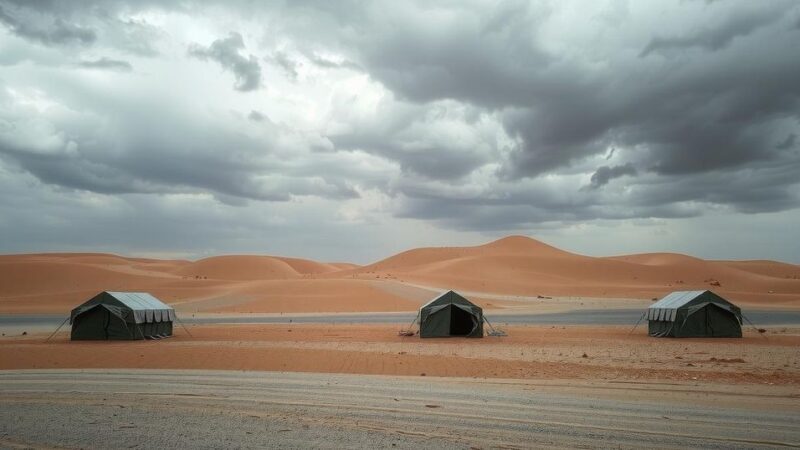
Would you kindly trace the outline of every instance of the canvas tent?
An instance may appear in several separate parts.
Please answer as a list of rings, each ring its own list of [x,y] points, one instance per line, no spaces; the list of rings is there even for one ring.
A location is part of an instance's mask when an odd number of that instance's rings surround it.
[[[176,319],[175,310],[148,293],[122,292],[102,292],[71,311],[70,322],[72,326],[71,335],[71,340],[131,340],[160,338],[172,335],[173,323]]]
[[[482,309],[454,291],[447,291],[421,307],[418,316],[420,337],[424,338],[435,337],[483,337],[483,313]]]
[[[741,311],[738,307],[710,291],[705,291],[677,291],[669,294],[649,307],[646,316],[648,320],[648,335],[656,337],[742,337],[741,327],[742,319]]]

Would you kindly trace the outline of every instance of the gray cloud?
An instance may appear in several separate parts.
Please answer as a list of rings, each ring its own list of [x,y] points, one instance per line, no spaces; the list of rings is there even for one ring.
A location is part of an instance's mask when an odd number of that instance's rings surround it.
[[[133,67],[127,61],[110,59],[111,58],[104,57],[94,60],[85,60],[78,63],[80,67],[93,69],[114,70],[126,72],[132,71]]]
[[[0,159],[50,185],[110,195],[139,193],[164,194],[206,192],[229,204],[241,204],[248,200],[284,202],[298,196],[315,196],[338,200],[357,198],[358,194],[347,179],[360,176],[347,170],[335,170],[339,161],[320,161],[329,171],[320,171],[313,161],[306,161],[312,150],[313,138],[279,127],[267,120],[261,121],[259,137],[252,137],[207,124],[192,117],[178,107],[170,107],[157,98],[125,100],[111,91],[99,96],[91,109],[84,104],[82,113],[66,110],[54,115],[31,115],[31,111],[15,108],[13,97],[0,95],[0,122],[7,125],[0,128]],[[104,117],[103,125],[96,122],[96,117]],[[0,94],[6,93],[5,87],[0,83]]]
[[[240,52],[246,48],[241,34],[232,31],[227,37],[215,40],[210,46],[205,47],[194,44],[189,47],[189,54],[198,59],[215,61],[225,69],[230,70],[236,77],[235,89],[243,92],[256,90],[261,87],[261,68],[255,56],[244,57]]]
[[[299,62],[292,59],[284,52],[279,51],[272,54],[271,60],[280,67],[281,67],[290,79],[296,80],[298,76],[297,68],[301,65]]]
[[[254,110],[253,110],[248,114],[247,118],[251,120],[257,122],[261,122],[267,119],[265,115],[258,111]]]
[[[90,45],[98,39],[94,30],[69,23],[59,18],[52,19],[47,17],[32,17],[24,11],[18,10],[12,11],[0,4],[0,21],[15,35],[47,45],[62,45],[71,44]]]
[[[466,11],[453,12],[451,20],[441,23],[404,22],[402,15],[385,30],[371,30],[372,39],[360,50],[366,69],[399,95],[420,103],[450,98],[483,107],[504,109],[506,130],[520,140],[519,146],[503,173],[513,179],[556,171],[618,143],[650,155],[650,169],[664,173],[713,170],[776,157],[764,143],[781,116],[796,112],[800,85],[794,75],[800,70],[799,59],[785,57],[796,52],[792,34],[776,30],[758,35],[732,31],[737,26],[782,28],[775,20],[791,4],[775,3],[750,17],[734,10],[732,17],[745,17],[722,25],[720,35],[740,36],[742,45],[734,51],[679,62],[665,70],[660,63],[619,57],[600,48],[592,57],[620,60],[595,71],[584,71],[580,64],[544,50],[531,37],[539,22],[531,16],[546,17],[546,13],[533,14],[525,4],[501,34],[490,33],[496,20],[506,20],[502,10],[475,19]],[[758,50],[770,46],[770,52]]]
[[[711,51],[719,50],[729,45],[734,39],[746,36],[778,19],[782,13],[781,9],[773,8],[759,8],[754,10],[734,11],[724,22],[713,28],[706,28],[690,35],[673,37],[656,37],[652,39],[639,55],[645,57],[652,53],[661,53],[677,49],[685,49],[695,47]]]
[[[307,56],[310,62],[315,65],[322,68],[333,69],[343,69],[362,70],[361,66],[351,61],[346,60],[340,61],[335,61],[321,56],[314,53]]]
[[[596,189],[609,183],[613,179],[625,176],[633,176],[637,174],[635,167],[630,162],[623,165],[611,166],[601,166],[595,171],[591,177],[590,184],[585,188]]]
[[[775,148],[779,150],[787,150],[792,148],[795,146],[796,138],[796,134],[792,133],[790,133],[786,138],[786,139],[776,145]]]
[[[396,230],[416,220],[438,230],[498,234],[544,229],[565,230],[572,225],[657,218],[688,225],[724,213],[743,223],[759,223],[742,217],[796,217],[800,198],[800,150],[795,137],[800,133],[800,65],[796,23],[800,4],[779,0],[754,7],[746,1],[582,5],[580,14],[559,2],[467,2],[446,4],[412,1],[391,4],[303,2],[253,4],[249,2],[111,2],[4,2],[2,24],[20,39],[9,39],[0,88],[0,169],[13,174],[18,192],[47,192],[47,198],[90,197],[140,211],[153,208],[168,229],[170,199],[203,198],[202,209],[219,208],[203,238],[219,233],[222,241],[238,236],[220,231],[234,220],[257,223],[252,229],[291,234],[292,227],[322,236],[328,228],[308,226],[336,217]],[[57,25],[92,31],[94,38],[25,36],[23,31],[51,32]],[[253,92],[245,97],[206,81],[218,66],[234,74],[236,90]],[[16,204],[0,197],[0,236],[19,236],[8,223]],[[78,60],[88,67],[126,70],[125,63],[136,66],[121,86],[112,72],[71,70]],[[225,36],[205,46],[191,43],[199,36]],[[97,213],[95,217],[117,227],[119,220]],[[144,235],[127,245],[149,247]],[[55,217],[66,213],[56,205],[46,204]],[[185,60],[189,57],[214,62],[206,65]]]
[[[398,163],[403,173],[419,175],[427,179],[454,180],[464,177],[491,160],[497,149],[496,132],[498,127],[489,121],[481,121],[479,115],[472,110],[443,102],[424,107],[400,103],[381,105],[368,120],[352,120],[349,132],[328,135],[331,141],[337,149],[361,150]],[[340,106],[345,109],[350,106],[346,103]]]

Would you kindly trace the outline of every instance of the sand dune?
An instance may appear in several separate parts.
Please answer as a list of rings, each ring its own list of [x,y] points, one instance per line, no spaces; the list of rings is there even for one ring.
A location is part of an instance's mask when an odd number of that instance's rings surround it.
[[[180,267],[175,273],[183,276],[209,279],[247,281],[260,280],[293,279],[311,275],[335,272],[340,270],[338,266],[296,258],[247,255],[232,255],[206,258]]]
[[[245,301],[208,303],[204,310],[208,312],[243,313],[270,313],[289,312],[305,313],[316,312],[409,311],[417,309],[422,302],[398,296],[377,287],[374,282],[367,280],[339,279],[301,279],[297,280],[276,280],[249,283],[234,289],[232,295]]]
[[[175,273],[188,277],[227,280],[286,279],[299,278],[300,274],[290,265],[276,258],[265,256],[219,256],[203,259],[180,268]]]
[[[0,256],[0,313],[64,312],[101,290],[148,291],[188,311],[223,312],[371,312],[415,309],[420,301],[419,295],[405,295],[414,291],[396,287],[418,285],[439,289],[459,289],[467,292],[516,296],[564,296],[642,298],[659,297],[673,290],[712,289],[740,302],[765,306],[800,307],[800,266],[772,261],[709,261],[681,254],[655,253],[606,257],[590,257],[564,251],[527,237],[511,236],[480,246],[413,249],[366,266],[343,263],[323,263],[297,258],[245,255],[216,256],[195,261],[143,259],[93,253],[71,254],[60,253]]]
[[[606,257],[590,257],[566,252],[526,237],[512,236],[478,247],[427,248],[410,250],[370,265],[350,271],[353,276],[400,280],[422,284],[482,292],[502,293],[513,295],[581,295],[585,296],[658,297],[672,290],[695,289],[714,289],[745,302],[793,304],[800,300],[800,279],[793,278],[792,274],[800,278],[800,266],[769,261],[749,262],[732,262],[708,261],[684,255],[664,253]]]

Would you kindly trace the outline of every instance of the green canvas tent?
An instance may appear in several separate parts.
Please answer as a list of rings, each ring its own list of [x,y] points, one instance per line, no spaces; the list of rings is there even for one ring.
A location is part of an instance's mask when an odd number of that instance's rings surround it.
[[[147,293],[121,292],[102,292],[71,311],[70,322],[72,326],[71,335],[71,340],[122,340],[155,339],[171,336],[176,315],[174,309]]]
[[[478,338],[483,337],[483,313],[482,309],[454,291],[447,291],[421,307],[419,313],[419,333],[421,338],[438,337],[471,337]]]
[[[742,337],[741,325],[742,321],[741,311],[738,307],[710,291],[704,291],[677,291],[669,294],[649,307],[646,316],[648,320],[648,335],[656,337]]]

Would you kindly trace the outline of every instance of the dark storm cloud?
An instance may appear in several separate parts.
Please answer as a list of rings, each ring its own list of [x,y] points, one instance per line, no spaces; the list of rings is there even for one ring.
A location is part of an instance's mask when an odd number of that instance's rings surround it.
[[[699,216],[703,213],[702,209],[686,207],[680,204],[649,205],[633,209],[628,207],[618,207],[613,205],[599,206],[595,204],[575,205],[571,208],[565,208],[565,205],[546,205],[542,206],[521,202],[510,202],[498,200],[488,200],[452,199],[446,203],[436,199],[415,199],[402,205],[397,215],[408,218],[420,218],[439,223],[447,227],[463,231],[479,230],[484,231],[504,232],[534,228],[540,228],[541,224],[556,223],[584,222],[600,219],[619,220],[643,217],[658,218],[687,218]]]
[[[225,69],[230,70],[236,77],[235,89],[243,92],[257,90],[261,85],[261,68],[255,56],[251,55],[246,57],[240,53],[245,47],[242,35],[236,32],[230,32],[228,37],[215,40],[210,46],[206,47],[195,44],[189,47],[189,54],[198,59],[215,61]]]
[[[543,223],[642,218],[690,218],[715,210],[751,213],[786,211],[798,207],[800,91],[799,3],[793,2],[705,2],[634,3],[609,13],[604,3],[580,4],[586,14],[559,2],[347,2],[119,2],[2,2],[2,25],[16,35],[14,51],[41,52],[35,63],[14,65],[20,73],[0,110],[0,143],[0,162],[54,188],[98,193],[112,197],[210,194],[226,207],[266,201],[269,207],[291,205],[298,195],[345,201],[371,190],[383,213],[435,222],[458,230],[517,230]],[[282,88],[243,96],[228,92],[202,92],[206,75],[219,67],[234,74],[237,91],[253,91],[274,78]],[[80,60],[92,67],[125,69],[123,58],[135,62],[137,71],[122,75],[111,72],[71,70],[72,83],[54,84],[50,76]],[[99,89],[109,85],[147,100],[135,105]],[[173,99],[157,88],[163,83],[183,83]],[[197,36],[223,37],[199,46]],[[25,70],[40,76],[26,87]],[[213,64],[187,63],[187,54]],[[90,31],[83,40],[77,30]]]
[[[632,177],[626,184],[635,186],[644,175],[661,176],[671,184],[685,186],[678,201],[725,205],[746,212],[796,208],[796,178],[777,176],[778,163],[795,163],[799,157],[782,138],[796,132],[800,109],[800,47],[795,44],[800,37],[789,23],[800,10],[795,2],[775,2],[752,8],[749,3],[689,4],[675,5],[702,26],[685,26],[685,32],[664,32],[656,29],[640,42],[630,41],[627,48],[618,49],[599,42],[587,51],[586,60],[566,57],[549,49],[538,33],[548,19],[550,10],[527,2],[457,9],[408,7],[381,18],[361,33],[371,35],[369,40],[353,42],[352,58],[400,98],[426,106],[447,98],[498,113],[508,133],[519,141],[497,174],[509,183],[568,171],[586,159],[606,154],[610,147],[617,148],[615,160],[620,172],[601,170],[590,184],[598,188],[619,172]],[[441,164],[397,150],[380,133],[365,144],[334,137],[336,147],[373,146],[382,155],[431,178],[452,179],[463,177],[483,165],[482,158],[470,160],[467,154],[436,149],[430,152]],[[751,185],[723,181],[755,165],[760,179],[759,200],[752,199]],[[685,210],[673,208],[671,200],[652,193],[653,208],[635,208],[643,216],[657,213],[658,201],[663,201],[668,213],[688,214]],[[687,179],[704,174],[719,184],[682,183]],[[442,206],[454,200],[446,189],[432,194]],[[465,208],[461,219],[468,223],[477,210]],[[561,209],[584,209],[579,202],[565,202]],[[616,203],[618,199],[594,196],[593,202]],[[589,218],[597,212],[587,205],[588,216],[579,211],[575,216]],[[682,49],[698,49],[702,52],[678,52]],[[533,195],[529,203],[535,205],[540,199]]]
[[[367,121],[352,120],[349,132],[329,134],[329,139],[337,149],[359,150],[385,158],[398,164],[404,174],[416,174],[428,179],[455,180],[465,176],[489,162],[497,146],[493,134],[496,130],[480,120],[481,116],[472,109],[441,103],[422,107],[399,102],[379,105]]]
[[[97,36],[94,30],[66,22],[60,18],[42,17],[32,17],[27,11],[13,10],[7,6],[0,5],[0,20],[11,32],[20,37],[41,43],[45,45],[62,45],[71,44],[90,45],[96,41]]]
[[[49,117],[37,117],[15,107],[13,99],[0,82],[0,121],[9,125],[0,129],[0,160],[31,174],[44,183],[65,188],[111,195],[138,193],[162,194],[203,192],[212,194],[225,203],[234,204],[250,200],[283,202],[298,196],[314,196],[332,199],[351,199],[359,196],[347,178],[360,178],[359,174],[346,170],[341,162],[322,160],[317,167],[313,161],[306,163],[303,156],[312,151],[305,138],[265,120],[259,123],[262,135],[250,136],[220,127],[208,126],[208,122],[191,117],[179,106],[172,107],[154,98],[124,99],[110,93],[91,100],[88,95],[81,114],[66,112]],[[105,117],[102,125],[92,121],[95,117]],[[331,171],[318,170],[324,166]]]
[[[132,71],[133,67],[127,61],[110,59],[111,58],[103,57],[95,60],[87,60],[79,62],[78,65],[81,67],[93,69],[115,70],[120,71]]]
[[[463,100],[489,107],[502,107],[512,105],[528,105],[538,96],[559,96],[558,87],[546,79],[547,74],[559,69],[551,67],[554,58],[541,49],[534,38],[539,23],[546,14],[543,10],[536,11],[528,2],[505,2],[496,7],[481,8],[487,11],[465,9],[448,11],[444,8],[431,7],[430,13],[423,8],[395,13],[391,11],[369,30],[370,38],[357,43],[363,64],[368,71],[400,96],[415,101],[422,102],[449,98]]]
[[[594,58],[620,59],[603,70],[585,71],[578,61],[561,59],[559,55],[542,49],[536,40],[537,19],[526,2],[510,16],[500,9],[477,19],[467,13],[425,26],[398,18],[386,32],[361,45],[366,69],[402,97],[423,103],[448,97],[490,108],[505,108],[505,124],[508,131],[522,142],[504,173],[513,178],[535,176],[563,168],[587,156],[605,152],[610,144],[625,144],[651,156],[650,169],[665,173],[712,170],[775,157],[766,143],[776,119],[796,113],[798,104],[800,63],[796,35],[777,22],[787,8],[799,9],[796,5],[775,2],[755,11],[733,11],[728,19],[694,40],[720,50],[713,55],[699,55],[665,62],[662,55],[649,54],[647,58],[630,59],[612,49],[599,48]],[[712,9],[704,12],[712,24],[718,12]],[[753,30],[771,26],[768,33],[753,34]]]
[[[787,138],[775,146],[776,149],[781,150],[787,150],[792,148],[795,146],[796,138],[796,134],[792,133],[785,137]]]
[[[629,176],[633,176],[637,174],[635,167],[630,163],[623,164],[625,165],[611,166],[602,166],[597,169],[591,177],[590,184],[586,187],[593,190],[609,183],[613,179],[628,175]]]
[[[670,37],[654,37],[642,51],[640,56],[644,57],[652,53],[660,53],[678,49],[685,49],[695,47],[711,51],[719,50],[727,46],[736,38],[746,36],[778,19],[783,13],[782,9],[772,8],[759,9],[742,11],[734,11],[724,22],[713,28],[707,28],[689,35]]]
[[[448,148],[431,144],[406,148],[403,143],[385,136],[371,136],[367,134],[357,134],[345,136],[332,136],[331,140],[337,148],[346,149],[361,150],[383,156],[390,160],[398,162],[401,168],[405,172],[415,173],[429,178],[446,180],[459,178],[471,172],[486,161],[478,154],[467,154],[464,150],[457,147]]]

